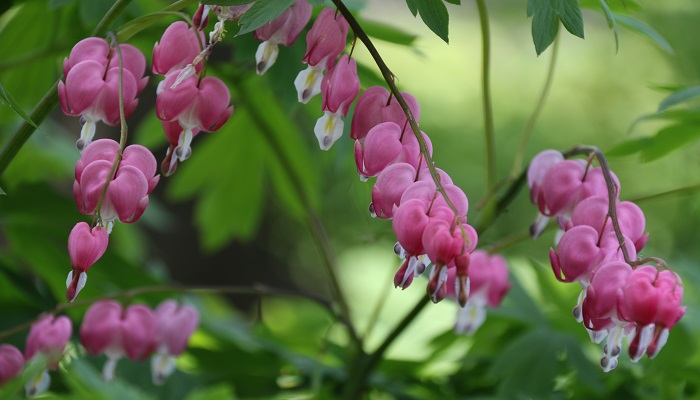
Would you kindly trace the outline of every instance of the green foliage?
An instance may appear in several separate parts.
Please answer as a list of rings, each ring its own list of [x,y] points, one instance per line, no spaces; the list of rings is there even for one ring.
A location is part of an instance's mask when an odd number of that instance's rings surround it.
[[[41,130],[22,109],[17,103],[16,101],[9,92],[7,92],[1,82],[0,84],[0,105],[3,105],[4,102],[23,119],[35,128],[41,131]]]
[[[420,14],[422,20],[437,36],[447,43],[449,43],[449,14],[443,0],[406,0],[409,9],[414,16],[414,17]]]
[[[241,35],[255,30],[261,27],[268,22],[273,20],[293,4],[295,0],[257,0],[253,5],[241,18],[240,22],[241,28],[237,35]]]
[[[582,16],[578,0],[528,0],[527,9],[527,15],[533,18],[532,23],[532,35],[536,51],[539,56],[554,41],[559,29],[560,21],[570,33],[580,38],[584,39],[584,29]]]

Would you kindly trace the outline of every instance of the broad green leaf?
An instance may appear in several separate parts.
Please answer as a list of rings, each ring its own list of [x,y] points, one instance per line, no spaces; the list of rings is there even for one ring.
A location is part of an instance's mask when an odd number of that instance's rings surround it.
[[[499,395],[511,398],[517,394],[527,397],[541,398],[549,394],[554,385],[554,379],[560,367],[557,354],[564,349],[557,339],[555,332],[545,328],[541,328],[524,334],[513,341],[501,351],[495,360],[492,372],[502,379],[499,389]]]
[[[686,109],[682,108],[680,109],[668,109],[662,112],[647,114],[636,119],[631,125],[628,132],[632,132],[639,124],[646,121],[657,120],[673,121],[691,124],[700,124],[700,110],[696,109]]]
[[[1,105],[5,103],[23,119],[32,126],[43,133],[44,133],[31,119],[29,115],[25,113],[23,109],[17,103],[13,96],[6,90],[4,86],[0,82],[0,99],[2,99]]]
[[[661,102],[658,109],[659,113],[664,111],[669,108],[700,96],[700,85],[696,85],[694,86],[690,86],[677,91],[668,96],[663,100]]]
[[[80,0],[79,7],[79,14],[83,27],[92,30],[112,6],[112,2],[106,1]]]
[[[533,17],[532,26],[532,34],[537,54],[541,54],[554,40],[558,32],[559,23],[560,21],[570,33],[580,38],[584,38],[584,30],[583,21],[579,5],[577,0],[528,0],[527,11],[527,15]]]
[[[419,0],[406,0],[406,2],[410,12],[411,12],[414,17],[416,17],[418,12],[417,3],[415,2]]]
[[[65,6],[72,3],[76,1],[77,0],[49,0],[48,3],[48,7],[51,11],[52,10]]]
[[[454,5],[458,5],[462,4],[459,2],[462,0],[443,0],[446,1],[447,3],[456,4]]]
[[[229,6],[236,6],[248,4],[252,3],[256,0],[202,0],[201,3],[204,4],[210,5]]]
[[[295,0],[257,0],[253,5],[241,18],[240,22],[241,28],[237,35],[239,35],[253,31],[261,27],[267,23],[273,20],[285,11],[290,6],[294,3]]]
[[[531,29],[537,55],[540,55],[554,40],[558,32],[559,24],[559,19],[555,11],[551,6],[548,0],[528,0],[528,15],[533,17]]]
[[[698,140],[700,137],[700,126],[685,124],[677,124],[661,129],[653,138],[653,144],[642,149],[642,160],[648,162],[656,160],[678,149],[691,142]]]
[[[572,34],[580,38],[584,38],[584,30],[583,21],[578,0],[557,0],[554,2],[556,11],[565,28]]]
[[[652,138],[645,137],[643,138],[638,138],[624,141],[614,146],[610,149],[605,152],[606,155],[610,157],[618,157],[631,155],[640,152],[649,146],[653,144]]]
[[[406,32],[394,27],[381,23],[360,19],[359,22],[368,36],[374,37],[374,38],[401,45],[409,46],[413,44],[417,36]]]
[[[449,15],[446,7],[442,0],[412,0],[420,15],[425,24],[439,37],[447,43],[449,43]],[[410,3],[408,8],[411,8]]]
[[[605,16],[608,23],[609,28],[613,30],[615,41],[615,52],[617,53],[619,50],[619,33],[615,17],[609,6],[605,0],[600,0],[600,4]]]
[[[631,30],[637,32],[650,39],[661,48],[661,49],[670,54],[674,54],[674,50],[665,38],[660,34],[648,25],[641,21],[627,15],[615,13],[614,15],[617,22]]]

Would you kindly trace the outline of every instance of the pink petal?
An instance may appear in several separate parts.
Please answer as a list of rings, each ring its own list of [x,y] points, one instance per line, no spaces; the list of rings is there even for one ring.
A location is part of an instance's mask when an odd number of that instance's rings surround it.
[[[72,267],[83,272],[87,271],[106,251],[108,244],[108,235],[105,229],[101,227],[96,227],[91,230],[89,225],[84,222],[80,222],[74,226],[69,236],[68,243],[68,249],[71,260]]]
[[[81,342],[89,354],[95,355],[103,353],[107,348],[114,347],[120,347],[121,335],[121,322],[122,308],[120,304],[112,300],[100,300],[92,305],[87,311],[84,317],[80,330],[80,336]]]

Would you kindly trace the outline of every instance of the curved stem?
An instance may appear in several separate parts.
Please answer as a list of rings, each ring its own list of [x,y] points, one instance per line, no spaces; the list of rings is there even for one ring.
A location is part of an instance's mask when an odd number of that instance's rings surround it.
[[[418,302],[394,328],[387,336],[378,348],[369,355],[361,352],[355,356],[353,363],[350,367],[349,373],[345,383],[343,395],[344,399],[352,400],[360,398],[365,389],[367,379],[372,371],[381,360],[385,352],[394,341],[411,323],[430,301],[429,296],[422,296]]]
[[[342,318],[335,311],[331,304],[322,297],[309,293],[278,288],[274,288],[263,285],[255,285],[251,287],[231,286],[203,286],[183,287],[162,285],[164,286],[147,286],[128,290],[97,298],[80,300],[72,303],[63,303],[59,304],[53,309],[42,314],[47,314],[56,315],[70,309],[92,305],[96,301],[108,299],[129,298],[144,294],[168,292],[186,293],[223,294],[235,294],[240,295],[265,296],[292,297],[306,299],[314,302],[320,305],[330,313],[334,318],[338,319]],[[19,333],[31,327],[35,320],[33,320],[0,332],[0,339]]]
[[[476,0],[480,21],[482,37],[482,89],[483,93],[482,97],[484,117],[484,124],[486,143],[487,171],[487,193],[496,185],[496,164],[495,141],[495,129],[490,84],[490,33],[488,15],[485,0]]]
[[[394,80],[395,76],[389,69],[374,45],[352,14],[343,3],[342,0],[332,0],[336,6],[338,11],[342,14],[352,29],[355,36],[365,45],[378,67],[389,88],[391,93],[396,99],[406,116],[414,134],[418,141],[421,153],[426,160],[426,164],[435,183],[437,191],[441,193],[447,204],[457,216],[458,211],[447,195],[440,182],[440,179],[429,152],[425,140],[422,135],[417,123],[403,96],[396,86]]]
[[[511,175],[513,176],[517,175],[520,171],[527,143],[537,121],[547,101],[553,80],[556,64],[558,58],[559,40],[559,36],[556,36],[552,48],[550,61],[545,82],[536,106],[528,121],[524,131],[518,148],[514,157],[514,161]]]
[[[629,200],[636,203],[642,201],[655,200],[657,199],[675,195],[688,194],[694,193],[700,191],[700,184],[699,184],[689,186],[670,190],[663,192],[644,195],[638,196]]]
[[[612,179],[612,174],[606,159],[600,149],[594,146],[576,146],[563,154],[566,157],[577,154],[584,154],[589,156],[595,156],[599,163],[603,174],[607,189],[608,195],[608,210],[607,215],[611,220],[615,234],[624,257],[625,262],[629,264],[633,267],[636,265],[634,260],[630,259],[627,249],[624,236],[622,234],[617,215],[617,210],[616,206],[619,188]]]

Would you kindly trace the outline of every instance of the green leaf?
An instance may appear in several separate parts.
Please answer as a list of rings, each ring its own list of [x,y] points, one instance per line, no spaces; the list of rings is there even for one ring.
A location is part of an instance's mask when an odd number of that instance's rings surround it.
[[[645,137],[643,138],[638,138],[622,142],[614,146],[610,149],[605,152],[606,155],[610,157],[617,157],[628,156],[640,152],[653,143],[653,138]]]
[[[207,5],[231,6],[237,6],[249,4],[254,2],[256,0],[202,0],[201,3]]]
[[[460,0],[444,0],[448,3],[454,4],[457,5],[461,5]]]
[[[80,0],[79,7],[79,14],[83,27],[92,30],[98,23],[111,7],[113,3],[106,1]]]
[[[50,10],[54,10],[75,2],[75,0],[49,0],[48,3],[48,7]]]
[[[406,0],[406,2],[410,12],[411,12],[414,17],[416,17],[418,12],[418,9],[416,3],[417,0]]]
[[[397,44],[407,46],[411,46],[417,37],[416,35],[403,31],[391,26],[381,23],[360,19],[359,22],[368,36],[378,39]]]
[[[446,7],[442,0],[412,0],[417,10],[425,24],[439,37],[447,43],[449,43],[448,32],[449,34],[449,15]],[[410,3],[409,8],[413,12]]]
[[[0,82],[0,97],[3,101],[5,103],[23,119],[32,126],[43,133],[44,133],[31,119],[28,114],[26,114],[18,104],[12,95],[6,90],[4,86]]]
[[[532,26],[532,34],[537,54],[541,54],[554,40],[558,32],[559,23],[560,21],[570,33],[580,38],[584,38],[584,30],[583,21],[579,5],[577,0],[528,0],[527,11],[528,16],[533,17]]]
[[[615,41],[615,52],[617,53],[619,50],[619,32],[615,18],[615,17],[609,6],[605,0],[600,0],[600,4],[605,16],[608,23],[609,28],[613,30]]]
[[[281,14],[294,3],[294,0],[257,0],[249,10],[244,14],[239,23],[241,28],[237,35],[239,35],[253,31],[263,26],[268,22],[273,20]]]
[[[670,54],[674,54],[672,47],[664,37],[648,25],[641,21],[629,16],[615,13],[614,15],[617,22],[631,30],[637,32],[650,39],[661,48],[661,49]]]
[[[528,0],[528,16],[533,16],[532,25],[532,35],[537,55],[540,55],[553,42],[557,35],[559,26],[559,19],[555,11],[551,6],[548,0]]]
[[[0,195],[6,195],[6,193],[0,186]]]
[[[584,39],[584,27],[580,7],[577,0],[554,0],[556,11],[565,28],[572,34],[580,38]]]
[[[558,354],[564,347],[559,339],[561,335],[546,328],[541,328],[524,334],[513,341],[500,352],[493,365],[493,373],[502,379],[499,389],[500,395],[507,398],[513,398],[517,395],[527,398],[543,398],[550,393],[554,385],[554,379],[560,368]]]
[[[690,86],[677,91],[666,97],[659,105],[658,112],[663,112],[669,108],[700,96],[700,85],[696,85],[694,86]]]
[[[642,151],[642,160],[648,162],[656,160],[682,147],[687,144],[700,138],[700,126],[684,124],[677,124],[661,129],[653,138],[653,142],[650,146],[646,146]]]

